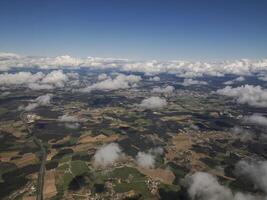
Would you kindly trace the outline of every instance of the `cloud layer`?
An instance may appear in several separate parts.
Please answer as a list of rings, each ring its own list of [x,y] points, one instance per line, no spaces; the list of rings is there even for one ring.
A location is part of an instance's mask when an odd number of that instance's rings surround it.
[[[261,86],[246,85],[238,87],[234,88],[233,88],[230,86],[226,86],[225,88],[217,90],[217,93],[221,95],[223,95],[234,98],[238,103],[243,104],[248,104],[252,106],[259,107],[267,107],[267,90],[262,88]]]
[[[241,82],[245,81],[245,78],[241,76],[239,77],[238,77],[232,80],[224,82],[225,85],[231,85],[237,82]]]
[[[34,74],[30,72],[7,73],[0,74],[0,85],[5,86],[16,86],[20,85],[25,86],[33,90],[45,90],[43,89],[49,90],[58,87],[63,87],[65,83],[69,80],[69,76],[73,76],[72,75],[71,73],[67,74],[63,73],[63,71],[61,70],[54,70],[47,74],[42,73],[44,72],[39,72]]]
[[[175,88],[172,86],[168,86],[164,87],[160,88],[162,87],[156,87],[152,89],[152,92],[157,93],[169,94],[173,93],[173,92]]]
[[[149,74],[168,73],[177,74],[178,76],[191,78],[206,75],[217,76],[221,76],[228,74],[241,75],[239,76],[249,75],[260,72],[267,72],[267,59],[255,60],[250,60],[246,59],[229,61],[215,62],[196,62],[180,60],[166,61],[158,61],[154,60],[148,61],[135,61],[124,59],[102,58],[95,57],[79,58],[75,58],[68,55],[53,57],[37,57],[25,56],[9,53],[0,53],[0,71],[5,71],[15,67],[32,67],[46,69],[74,68],[88,67],[93,68],[116,68],[123,71],[142,72]]]
[[[184,86],[197,85],[207,85],[208,83],[204,81],[202,81],[191,79],[189,78],[190,79],[185,78],[187,79],[184,79],[183,83],[180,84]]]
[[[80,89],[81,92],[90,92],[94,90],[112,90],[123,89],[127,89],[136,86],[136,82],[137,83],[141,80],[141,76],[129,75],[120,74],[114,78],[109,77],[102,75],[97,77],[99,78],[98,79],[102,80],[84,88]],[[105,80],[102,79],[104,78]]]

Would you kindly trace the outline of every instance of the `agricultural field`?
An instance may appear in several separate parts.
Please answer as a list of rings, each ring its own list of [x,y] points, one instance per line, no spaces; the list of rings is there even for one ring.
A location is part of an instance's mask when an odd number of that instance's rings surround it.
[[[138,84],[125,89],[121,88],[104,90],[98,89],[87,92],[80,92],[76,87],[62,88],[55,88],[53,95],[49,93],[45,94],[38,90],[31,91],[30,95],[25,95],[23,91],[12,88],[7,96],[0,98],[0,198],[7,199],[34,199],[41,195],[45,199],[144,199],[190,199],[189,186],[196,176],[211,176],[219,186],[235,192],[246,193],[259,197],[263,196],[265,191],[260,187],[255,187],[255,183],[249,178],[245,179],[236,172],[238,167],[254,162],[263,163],[267,156],[267,145],[265,124],[247,121],[256,112],[264,121],[266,109],[237,103],[231,98],[216,93],[223,85],[224,79],[210,80],[211,87],[207,84],[201,84],[194,87],[178,84],[181,78],[171,75],[162,74],[159,81],[152,81],[149,75],[136,73],[132,75]],[[103,76],[103,72],[86,70],[76,72],[82,85],[100,81],[94,77]],[[118,76],[127,77],[127,75],[109,73],[104,76],[111,76],[114,80]],[[38,103],[37,98],[44,98],[46,103]]]

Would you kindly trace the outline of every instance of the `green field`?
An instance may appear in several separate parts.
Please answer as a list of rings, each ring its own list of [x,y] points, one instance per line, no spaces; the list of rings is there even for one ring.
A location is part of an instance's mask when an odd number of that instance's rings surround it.
[[[56,184],[59,192],[62,192],[68,189],[70,182],[76,177],[82,175],[87,172],[89,171],[89,169],[86,163],[82,161],[69,161],[63,164],[59,167],[57,169],[58,172],[61,173],[63,172],[63,175],[60,176],[59,179],[55,180],[58,182]]]

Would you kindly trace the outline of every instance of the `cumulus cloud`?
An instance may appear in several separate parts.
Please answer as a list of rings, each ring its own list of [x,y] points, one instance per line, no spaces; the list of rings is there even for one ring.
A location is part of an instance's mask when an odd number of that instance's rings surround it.
[[[256,187],[260,189],[267,194],[267,161],[249,162],[245,161],[241,161],[236,164],[236,168],[235,171],[238,176],[245,176],[247,177],[253,182]]]
[[[51,94],[46,94],[38,97],[30,103],[25,107],[19,107],[19,110],[24,110],[29,111],[34,109],[40,106],[45,106],[49,105],[53,95]]]
[[[156,156],[161,155],[165,152],[164,151],[162,147],[156,147],[148,150],[148,153],[142,152],[138,152],[137,156],[136,156],[135,160],[138,166],[144,168],[154,168],[155,166],[155,160]]]
[[[183,83],[180,83],[184,86],[197,85],[207,85],[208,83],[204,81],[202,81],[191,79],[184,79]]]
[[[54,89],[54,86],[53,85],[45,84],[34,83],[30,83],[28,86],[28,88],[30,88],[32,90],[49,90]]]
[[[235,98],[238,103],[243,104],[248,104],[252,106],[259,107],[267,107],[267,91],[266,89],[262,89],[261,86],[245,85],[246,86],[242,86],[234,88],[233,88],[230,86],[226,86],[225,88],[217,90],[217,93],[221,95],[224,95],[230,97]]]
[[[65,122],[65,127],[71,129],[76,129],[80,128],[81,125],[80,124],[81,122],[85,122],[87,120],[83,118],[78,118],[80,117],[73,115],[65,114],[61,116],[57,119],[60,120],[58,121]]]
[[[71,116],[67,114],[66,114],[64,115],[63,115],[59,117],[59,121],[70,122],[74,122],[78,121],[77,117],[75,116]]]
[[[114,143],[110,143],[110,144],[102,146],[101,148],[97,150],[94,156],[94,166],[99,167],[106,167],[113,164],[115,162],[123,155],[122,152],[122,151],[118,144]]]
[[[257,74],[257,78],[262,81],[267,81],[267,76],[266,72],[262,71],[264,72],[261,72]]]
[[[234,193],[228,188],[225,186],[221,185],[215,177],[210,174],[203,172],[197,172],[192,175],[186,177],[186,181],[188,185],[188,193],[191,198],[191,199],[196,200],[262,200],[265,198],[257,196],[254,196],[250,194],[245,194],[240,192]]]
[[[4,85],[7,86],[12,85],[16,85],[25,84],[34,83],[41,80],[44,76],[45,75],[41,72],[39,72],[35,74],[33,74],[29,72],[20,72],[16,73],[8,73],[0,74],[0,85]]]
[[[227,188],[219,184],[216,178],[211,175],[207,173],[202,172],[199,172],[195,173],[186,180],[190,183],[189,184],[188,193],[192,199],[211,200],[225,200],[232,199],[232,195],[231,191]]]
[[[169,94],[173,93],[173,92],[175,88],[172,86],[168,86],[164,87],[160,88],[162,87],[156,87],[152,89],[152,92],[155,93],[160,93]]]
[[[90,92],[94,90],[110,90],[127,89],[133,87],[141,80],[141,76],[129,75],[120,74],[114,78],[108,77],[108,78],[104,80],[93,84],[87,87],[80,89],[81,92]]]
[[[148,73],[152,74],[161,73],[169,73],[176,74],[181,77],[185,77],[189,78],[198,77],[205,75],[216,76],[224,76],[225,74],[244,75],[249,75],[266,69],[267,63],[267,59],[259,60],[253,60],[243,59],[241,60],[228,61],[216,62],[196,62],[181,60],[167,61],[163,62],[152,60],[153,61],[137,62],[129,61],[123,64],[122,69],[128,71],[135,71]]]
[[[161,155],[165,152],[164,151],[162,147],[157,147],[149,149],[149,151],[148,152],[153,155]]]
[[[11,59],[20,58],[21,56],[17,54],[13,53],[5,52],[0,52],[0,61],[10,60]]]
[[[71,129],[79,129],[80,127],[80,123],[74,122],[75,123],[71,123],[67,122],[69,123],[65,123],[65,127]]]
[[[99,75],[98,76],[98,80],[100,80],[101,81],[106,79],[110,77],[107,76],[107,74],[103,73]]]
[[[254,124],[262,126],[267,127],[267,118],[259,114],[254,114],[250,116],[245,116],[244,118],[244,122],[252,124]]]
[[[198,77],[205,75],[216,76],[222,76],[226,74],[231,74],[241,76],[249,75],[261,72],[261,73],[265,72],[266,74],[267,59],[251,60],[246,59],[229,61],[207,62],[197,62],[181,60],[163,61],[150,60],[148,61],[136,61],[125,59],[103,58],[95,57],[77,58],[67,55],[52,57],[41,57],[25,56],[9,53],[0,53],[0,71],[8,70],[13,67],[30,67],[50,69],[73,68],[87,67],[92,68],[115,68],[123,71],[142,72],[149,74],[167,73],[176,74],[181,77],[185,77],[189,78]]]
[[[160,81],[160,77],[156,76],[149,78],[150,81]]]
[[[59,69],[66,68],[77,69],[82,67],[105,68],[112,68],[117,67],[122,64],[128,62],[128,60],[124,59],[102,58],[97,57],[77,58],[73,57],[69,55],[65,55],[53,57],[41,57],[27,56],[23,56],[16,54],[4,53],[0,53],[0,69],[4,69],[7,70],[14,67],[19,68],[27,67],[31,67],[43,69]]]
[[[155,156],[149,153],[139,152],[138,153],[136,157],[136,161],[137,165],[143,168],[154,168],[155,164]]]
[[[231,85],[237,82],[241,82],[245,81],[245,78],[241,76],[239,77],[236,78],[236,79],[229,81],[224,82],[225,85]]]
[[[242,128],[243,127],[236,126],[230,129],[230,133],[233,135],[237,138],[244,142],[249,141],[251,141],[253,138],[254,134],[251,132],[247,130]]]
[[[25,86],[33,90],[47,90],[52,89],[56,87],[63,87],[65,83],[69,80],[68,76],[73,77],[73,73],[64,74],[62,70],[54,70],[47,74],[45,74],[42,72],[40,72],[33,74],[31,72],[27,72],[9,73],[0,74],[0,85],[6,86],[10,86],[15,85],[15,86],[20,85]]]
[[[144,99],[139,106],[143,108],[151,109],[155,109],[160,108],[167,106],[167,102],[164,98],[156,97],[150,97],[145,99]]]
[[[9,96],[7,95],[11,94],[11,92],[5,91],[6,92],[2,92],[0,95],[0,96],[4,97],[2,96]]]
[[[62,70],[55,70],[57,71],[53,71],[47,74],[41,81],[41,83],[54,85],[58,87],[63,87],[65,82],[68,81],[68,76],[65,74],[64,74]]]
[[[66,114],[63,115],[59,117],[59,121],[66,122],[83,122],[87,120],[83,118],[80,118],[77,116]]]

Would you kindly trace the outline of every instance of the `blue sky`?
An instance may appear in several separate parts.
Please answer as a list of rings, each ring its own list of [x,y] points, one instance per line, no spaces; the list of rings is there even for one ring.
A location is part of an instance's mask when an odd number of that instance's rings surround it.
[[[261,0],[171,0],[41,0],[0,0],[0,51],[18,53],[28,55],[55,56],[65,54],[82,57],[92,56],[138,59],[157,59],[161,60],[174,59],[201,60],[216,60],[246,58],[267,58],[267,0]]]

